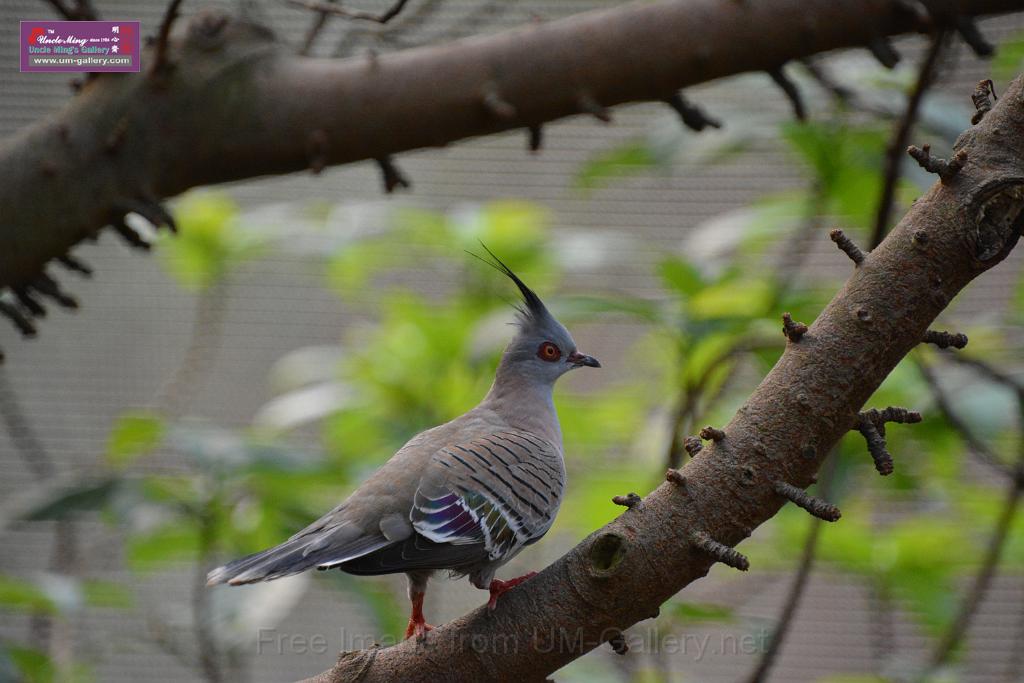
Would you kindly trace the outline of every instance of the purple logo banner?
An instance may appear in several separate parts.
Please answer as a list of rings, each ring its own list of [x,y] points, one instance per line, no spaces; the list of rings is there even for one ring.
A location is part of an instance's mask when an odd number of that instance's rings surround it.
[[[140,53],[140,23],[136,21],[62,21],[40,20],[20,22],[20,71],[25,72],[137,72],[141,70]]]

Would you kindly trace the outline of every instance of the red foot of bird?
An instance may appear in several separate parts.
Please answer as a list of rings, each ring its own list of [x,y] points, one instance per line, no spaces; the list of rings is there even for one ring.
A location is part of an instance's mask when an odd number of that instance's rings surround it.
[[[426,633],[435,627],[422,620],[417,621],[413,619],[410,619],[405,634],[405,638],[407,639],[415,634],[417,640],[422,640],[426,637]]]
[[[535,576],[537,572],[532,571],[521,576],[505,581],[495,579],[489,584],[490,597],[488,603],[488,608],[492,610],[496,608],[497,599],[502,595],[518,585]]]

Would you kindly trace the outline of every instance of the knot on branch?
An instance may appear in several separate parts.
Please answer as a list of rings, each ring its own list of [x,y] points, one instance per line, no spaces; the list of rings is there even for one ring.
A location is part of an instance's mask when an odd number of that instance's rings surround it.
[[[958,349],[964,349],[968,343],[968,338],[965,334],[959,333],[951,333],[947,331],[927,330],[922,338],[922,342],[936,345],[941,349],[947,349],[951,347]]]
[[[616,572],[626,553],[626,539],[618,533],[603,533],[596,538],[590,547],[589,556],[590,573],[599,578],[607,578]]]
[[[794,82],[788,77],[781,66],[776,68],[768,70],[767,73],[775,84],[780,88],[785,96],[790,102],[795,118],[800,121],[806,120],[806,109],[802,97],[798,88]]]
[[[783,333],[788,340],[795,343],[800,341],[803,335],[807,333],[809,327],[805,324],[800,322],[795,322],[792,318],[791,313],[787,312],[782,314],[783,326]]]
[[[692,436],[687,436],[684,440],[684,448],[691,458],[695,457],[702,450],[703,446],[699,438]]]
[[[994,85],[992,79],[985,79],[978,83],[971,98],[976,110],[975,114],[972,117],[971,122],[975,125],[981,122],[984,117],[991,109],[993,105],[993,101],[998,99],[994,90]]]
[[[634,492],[631,492],[625,495],[616,495],[611,499],[614,504],[625,507],[629,509],[633,509],[641,504],[642,500],[640,496]]]
[[[411,183],[403,173],[399,169],[390,156],[386,156],[375,160],[381,172],[385,193],[390,194],[394,192],[399,187],[407,189],[411,187]]]
[[[677,469],[671,468],[666,471],[665,479],[685,491],[687,481],[686,477]]]
[[[784,481],[776,481],[773,488],[778,494],[809,513],[813,516],[826,521],[833,522],[837,521],[841,516],[840,510],[834,505],[808,494],[802,489]]]
[[[744,572],[749,569],[749,561],[745,556],[734,549],[719,542],[710,537],[706,532],[698,530],[689,533],[689,540],[698,549],[711,556],[717,561]]]
[[[699,132],[708,127],[719,129],[722,124],[717,120],[707,116],[703,110],[690,102],[679,93],[675,93],[664,101],[678,114],[684,126],[694,131]]]
[[[930,145],[926,144],[921,148],[912,145],[908,147],[907,152],[926,171],[937,174],[942,182],[946,183],[957,175],[966,163],[968,156],[966,150],[962,149],[955,152],[952,158],[948,161],[938,157],[932,157],[930,153]]]
[[[717,442],[723,440],[726,435],[723,430],[707,425],[700,430],[699,435],[701,439]]]

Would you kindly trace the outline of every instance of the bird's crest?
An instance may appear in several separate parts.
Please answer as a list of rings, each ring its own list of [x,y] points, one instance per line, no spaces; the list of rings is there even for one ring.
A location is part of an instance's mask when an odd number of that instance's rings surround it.
[[[531,289],[503,262],[481,241],[481,246],[493,260],[489,260],[472,252],[466,251],[472,256],[501,272],[513,281],[519,289],[522,296],[522,303],[514,305],[518,313],[518,321],[521,326],[528,327],[538,326],[544,321],[551,317],[544,304],[535,292]]]

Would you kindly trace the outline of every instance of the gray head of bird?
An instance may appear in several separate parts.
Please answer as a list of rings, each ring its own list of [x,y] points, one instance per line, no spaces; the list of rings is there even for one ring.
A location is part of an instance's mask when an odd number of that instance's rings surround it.
[[[522,296],[522,301],[517,307],[516,323],[519,330],[505,349],[498,371],[499,377],[506,375],[530,380],[544,384],[552,384],[561,376],[571,370],[582,367],[602,367],[596,358],[580,352],[571,334],[550,312],[538,296],[510,269],[488,249],[483,247],[495,261],[489,264],[507,276],[516,284]]]

